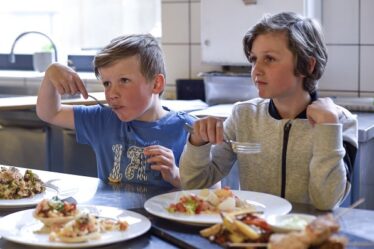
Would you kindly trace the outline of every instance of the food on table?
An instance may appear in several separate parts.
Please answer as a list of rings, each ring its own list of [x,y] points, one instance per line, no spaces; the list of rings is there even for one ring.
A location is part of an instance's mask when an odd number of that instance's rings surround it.
[[[269,223],[274,232],[286,232],[297,231],[305,229],[306,226],[316,218],[314,215],[303,214],[291,213],[293,214],[279,215],[271,215],[266,217],[267,222]]]
[[[286,233],[274,233],[265,219],[259,217],[252,213],[237,215],[230,213],[222,213],[222,224],[216,224],[210,227],[200,231],[201,235],[219,244],[247,248],[256,248],[281,249],[306,249],[310,248],[317,249],[333,249],[345,248],[348,242],[347,238],[343,236],[339,236],[335,234],[339,229],[338,223],[332,214],[322,215],[318,217],[309,224],[301,231]]]
[[[56,231],[52,232],[50,235],[50,241],[59,241],[63,242],[72,243],[84,242],[90,240],[99,239],[101,235],[100,234],[100,227],[98,221],[95,216],[91,215],[87,213],[82,213],[74,219],[70,221]]]
[[[127,221],[123,220],[117,220],[110,218],[108,218],[98,217],[100,226],[100,231],[102,232],[115,231],[113,230],[123,231],[127,230],[127,229],[129,225]]]
[[[79,211],[75,203],[71,203],[62,200],[56,196],[50,199],[44,199],[38,203],[33,214],[34,217],[44,223],[45,226],[52,227],[60,226],[69,221],[74,219],[79,213]]]
[[[292,248],[302,249],[303,248],[331,248],[326,245],[334,246],[333,248],[345,248],[348,241],[345,237],[334,235],[337,231],[338,233],[340,227],[337,221],[332,214],[326,214],[318,217],[313,221],[309,224],[308,224],[304,230],[296,232],[292,232],[284,234],[275,234],[270,237],[269,244],[269,248],[274,249],[281,249],[285,248],[290,249],[290,242],[293,246]],[[298,245],[297,247],[293,245]]]
[[[78,243],[90,240],[99,239],[101,235],[101,233],[113,231],[125,231],[129,225],[127,221],[114,219],[111,218],[99,217],[90,213],[86,210],[80,211],[75,203],[70,203],[55,196],[51,199],[44,199],[37,205],[33,214],[34,218],[41,221],[45,225],[40,229],[33,232],[38,233],[48,233],[51,241],[57,241],[69,243]]]
[[[226,213],[222,212],[221,214],[223,223],[220,224],[216,224],[211,227],[201,230],[200,234],[204,237],[219,244],[224,245],[229,242],[237,243],[250,242],[254,242],[258,243],[263,242],[268,242],[270,236],[273,232],[270,227],[266,220],[253,213],[249,212],[244,212]]]
[[[168,212],[173,213],[178,212],[187,214],[191,215],[203,213],[218,213],[222,211],[232,211],[240,209],[245,209],[253,211],[256,211],[256,207],[253,205],[247,203],[239,198],[228,188],[223,188],[214,190],[204,189],[197,195],[193,193],[187,193],[181,196],[178,202],[170,204],[167,208]]]
[[[129,225],[126,221],[116,220],[108,218],[103,218],[97,217],[91,214],[83,212],[77,216],[72,220],[68,222],[58,230],[54,231],[50,234],[50,241],[58,241],[68,243],[78,243],[85,242],[91,240],[95,240],[100,239],[102,233],[116,230],[121,231],[125,231]]]
[[[32,172],[32,170],[28,169],[25,172],[23,176],[18,169],[14,167],[5,167],[1,166],[0,171],[0,199],[18,199],[30,197],[45,191],[45,185],[40,179],[38,175]]]

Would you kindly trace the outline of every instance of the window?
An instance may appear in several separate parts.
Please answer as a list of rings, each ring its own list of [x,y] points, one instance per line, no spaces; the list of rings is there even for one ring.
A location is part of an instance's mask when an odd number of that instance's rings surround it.
[[[39,31],[44,33],[50,37],[56,44],[59,55],[59,61],[65,58],[67,54],[74,53],[90,53],[108,44],[110,40],[120,35],[138,33],[150,33],[157,37],[161,37],[161,0],[49,0],[13,0],[11,1],[2,1],[0,12],[0,28],[1,32],[0,53],[9,53],[14,40],[21,33],[27,31]],[[36,51],[43,50],[49,43],[48,39],[37,34],[31,34],[23,37],[17,42],[14,53],[22,53],[31,54]]]

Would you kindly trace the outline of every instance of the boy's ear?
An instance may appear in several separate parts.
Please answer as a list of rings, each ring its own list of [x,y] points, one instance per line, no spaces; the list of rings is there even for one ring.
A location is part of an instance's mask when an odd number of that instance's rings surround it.
[[[154,79],[153,92],[157,94],[162,93],[160,92],[164,91],[165,86],[166,82],[165,77],[163,74],[157,74]]]
[[[309,74],[313,73],[316,63],[316,59],[314,57],[310,57],[309,59],[309,63],[308,70]]]

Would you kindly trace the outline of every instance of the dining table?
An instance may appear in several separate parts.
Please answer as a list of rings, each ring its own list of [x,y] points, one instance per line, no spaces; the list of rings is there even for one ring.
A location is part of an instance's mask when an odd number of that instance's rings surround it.
[[[147,212],[144,207],[144,203],[151,198],[163,194],[179,190],[146,185],[125,183],[108,183],[103,181],[98,178],[33,169],[43,182],[54,183],[50,185],[57,191],[57,195],[62,199],[73,199],[80,205],[105,206],[113,207],[138,213],[148,218],[151,223],[151,227],[148,231],[141,235],[131,239],[101,246],[96,246],[95,248],[115,249],[124,248],[166,248],[222,248],[222,247],[199,235],[199,231],[205,227],[194,224],[188,224],[156,216]],[[370,210],[350,208],[336,208],[331,211],[338,218],[340,226],[340,233],[349,238],[348,248],[352,249],[357,248],[374,248],[374,211]],[[291,213],[301,213],[319,215],[326,213],[326,211],[316,210],[312,205],[291,202],[292,206]],[[10,241],[0,237],[0,249],[9,249],[34,248],[34,246]],[[0,217],[5,217],[19,211],[35,208],[34,206],[28,207],[0,207]],[[77,244],[78,248],[83,244]]]

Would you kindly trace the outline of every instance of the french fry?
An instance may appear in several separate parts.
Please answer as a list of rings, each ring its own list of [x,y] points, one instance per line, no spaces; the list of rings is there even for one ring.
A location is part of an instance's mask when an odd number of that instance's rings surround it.
[[[223,224],[226,229],[232,233],[235,233],[237,229],[233,220],[228,214],[222,212],[220,213],[222,218]]]
[[[204,237],[209,238],[210,236],[218,234],[223,228],[223,225],[221,224],[216,224],[212,226],[207,228],[200,231],[200,235]]]
[[[253,208],[242,208],[244,209],[240,209],[235,211],[230,212],[230,216],[234,216],[232,217],[243,215],[250,213],[262,214],[264,212],[260,211],[253,210]]]
[[[248,238],[252,240],[255,240],[259,238],[260,236],[260,234],[258,233],[252,228],[248,225],[239,220],[234,220],[234,224],[238,230]]]
[[[228,236],[233,243],[240,243],[244,241],[246,239],[244,235],[240,233],[236,232],[237,233],[230,233]]]

